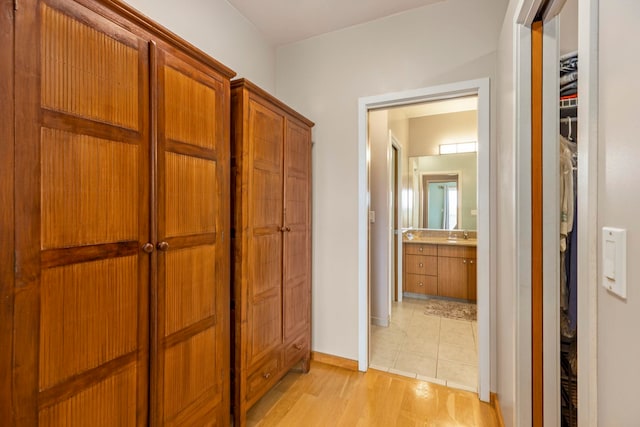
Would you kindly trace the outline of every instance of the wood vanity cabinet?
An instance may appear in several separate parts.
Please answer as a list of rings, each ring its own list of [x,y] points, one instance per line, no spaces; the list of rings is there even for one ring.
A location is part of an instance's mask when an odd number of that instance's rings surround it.
[[[11,266],[11,277],[1,268],[0,365],[0,418],[5,426],[62,426],[229,425],[230,330],[229,325],[229,108],[232,71],[122,3],[114,0],[21,0],[1,15],[1,34],[13,32],[11,48],[1,49],[0,80],[10,82],[12,93],[3,96],[2,123],[12,123],[12,134],[0,126],[2,191],[12,185],[11,203],[1,203],[2,259]],[[11,388],[7,391],[4,378],[11,378]]]
[[[476,247],[445,245],[438,245],[438,295],[453,298],[471,300],[476,301]]]
[[[408,292],[427,295],[437,295],[437,274],[438,270],[437,249],[437,245],[425,244],[409,244],[405,245],[404,260],[404,289]]]
[[[418,243],[404,243],[404,291],[417,294],[441,296],[476,301],[476,247]]]
[[[233,382],[235,426],[245,426],[247,410],[274,385],[291,368],[302,361],[304,370],[308,372],[310,359],[311,255],[311,128],[314,124],[247,80],[232,81],[232,191],[234,199],[232,216],[234,225],[233,256],[232,320],[234,335],[232,358],[234,370]]]

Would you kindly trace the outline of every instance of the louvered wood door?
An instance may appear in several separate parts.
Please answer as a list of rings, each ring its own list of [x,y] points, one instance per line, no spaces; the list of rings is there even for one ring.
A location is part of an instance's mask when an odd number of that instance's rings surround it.
[[[21,0],[16,11],[15,83],[16,93],[16,276],[14,332],[14,424],[19,425],[62,426],[146,426],[148,418],[148,333],[149,255],[139,250],[149,239],[149,197],[148,43],[74,2]]]
[[[301,342],[292,342],[293,348],[289,351],[309,349],[310,305],[311,282],[310,253],[310,210],[311,178],[310,174],[311,142],[310,127],[301,125],[289,118],[286,123],[285,150],[285,206],[284,279],[283,283],[284,293],[283,308],[285,341],[295,340],[298,335],[302,334]]]
[[[196,426],[229,425],[229,262],[228,258],[229,236],[224,234],[229,228],[229,133],[228,82],[176,52],[153,48],[154,79],[157,83],[157,157],[158,173],[157,188],[158,222],[157,242],[158,272],[155,307],[154,354],[152,377],[158,382],[154,385],[155,413],[157,425]]]
[[[262,361],[282,344],[282,268],[283,220],[283,153],[284,117],[256,100],[250,98],[248,104],[248,148],[250,159],[250,180],[248,200],[248,231],[249,236],[247,265],[249,270],[247,285],[247,313],[248,337],[245,355],[247,362],[245,366],[250,369]]]

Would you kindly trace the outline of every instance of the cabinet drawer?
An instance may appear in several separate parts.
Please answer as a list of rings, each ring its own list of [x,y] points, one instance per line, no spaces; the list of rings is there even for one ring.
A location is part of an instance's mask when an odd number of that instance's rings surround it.
[[[439,245],[438,246],[438,256],[443,257],[471,258],[476,258],[476,247],[470,246]]]
[[[404,242],[405,254],[406,254],[437,256],[437,245],[431,244],[406,243],[405,243]]]
[[[434,276],[437,275],[437,256],[432,256],[408,255],[405,258],[405,265],[406,273],[411,274],[415,274],[430,275]]]
[[[280,354],[279,352],[269,357],[267,361],[252,372],[247,379],[247,387],[246,400],[249,401],[265,387],[272,383],[279,375],[281,368]]]
[[[406,274],[406,280],[404,284],[404,291],[414,293],[428,295],[437,295],[437,276],[433,276],[410,274]]]
[[[302,359],[309,356],[309,340],[307,334],[301,336],[287,344],[284,354],[285,360],[285,367],[290,367],[297,362]]]

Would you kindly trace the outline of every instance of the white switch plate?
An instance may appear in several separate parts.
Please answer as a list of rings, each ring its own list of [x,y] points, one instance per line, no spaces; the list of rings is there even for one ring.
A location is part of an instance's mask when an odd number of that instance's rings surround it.
[[[626,274],[626,229],[615,228],[611,227],[603,227],[602,232],[602,267],[601,282],[603,287],[622,298],[626,299],[627,295]]]

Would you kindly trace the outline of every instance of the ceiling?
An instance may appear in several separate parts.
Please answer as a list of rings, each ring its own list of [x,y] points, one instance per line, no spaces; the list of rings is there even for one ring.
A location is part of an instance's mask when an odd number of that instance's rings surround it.
[[[257,27],[260,32],[274,45],[281,45],[299,41],[314,36],[385,17],[391,15],[439,2],[443,0],[273,0],[228,0],[228,2]]]

